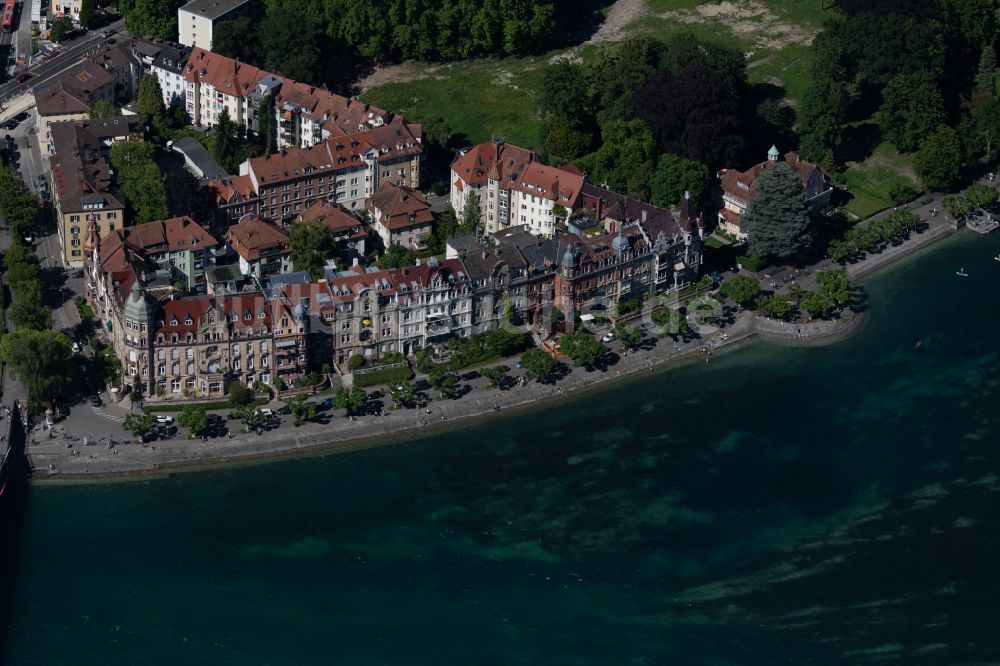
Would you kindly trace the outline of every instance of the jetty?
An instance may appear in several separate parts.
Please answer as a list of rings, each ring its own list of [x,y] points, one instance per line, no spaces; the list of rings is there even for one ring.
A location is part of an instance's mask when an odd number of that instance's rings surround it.
[[[972,220],[967,223],[968,228],[980,234],[985,235],[1000,227],[1000,223],[991,217]]]

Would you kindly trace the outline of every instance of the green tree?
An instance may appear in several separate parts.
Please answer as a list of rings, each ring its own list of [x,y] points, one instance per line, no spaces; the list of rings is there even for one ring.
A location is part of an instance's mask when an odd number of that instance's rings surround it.
[[[431,385],[439,394],[440,398],[450,399],[454,398],[456,394],[456,388],[459,380],[457,374],[453,372],[441,371],[434,371],[429,376],[429,381]]]
[[[804,291],[801,295],[799,306],[803,310],[812,318],[820,317],[829,310],[830,304],[826,297],[819,293],[811,291]]]
[[[669,335],[676,340],[678,336],[683,335],[688,332],[689,328],[687,317],[678,311],[668,307],[661,307],[651,311],[651,318],[654,324],[658,326],[662,335]]]
[[[155,127],[159,128],[163,126],[163,120],[166,115],[166,111],[163,100],[163,93],[157,76],[146,73],[141,78],[136,100],[136,111],[142,120],[152,122]]]
[[[334,258],[338,252],[331,230],[321,223],[313,221],[305,221],[291,225],[289,240],[291,247],[291,257],[294,268],[298,271],[307,271],[313,280],[323,280],[325,273],[325,263],[327,259]]]
[[[71,19],[68,17],[57,18],[50,26],[49,39],[53,42],[58,43],[66,39],[73,31],[73,27]]]
[[[819,293],[831,303],[836,306],[841,306],[845,304],[849,301],[851,294],[851,286],[850,279],[845,270],[840,268],[817,272],[816,277],[817,283],[819,286]]]
[[[168,212],[166,191],[162,175],[154,159],[155,147],[150,143],[136,139],[114,143],[110,150],[110,161],[115,173],[117,189],[128,204],[136,223],[144,223],[167,218]]]
[[[847,96],[843,85],[828,81],[814,81],[803,96],[797,111],[800,146],[799,152],[805,158],[818,163],[828,170],[833,170],[837,163],[843,135],[843,126],[846,115],[846,102]]]
[[[722,294],[740,306],[745,306],[754,302],[760,290],[760,284],[757,279],[746,275],[737,275],[723,281],[720,287]]]
[[[758,298],[757,305],[758,310],[766,316],[778,319],[783,319],[791,313],[792,309],[792,304],[786,297],[775,294],[769,295],[762,295]]]
[[[464,203],[461,218],[462,231],[465,233],[473,233],[477,231],[482,223],[482,215],[480,198],[475,191],[470,190]]]
[[[348,388],[342,387],[338,387],[335,393],[333,403],[335,408],[343,408],[347,410],[347,416],[351,416],[357,411],[363,409],[366,399],[366,393],[364,389],[356,386]]]
[[[125,18],[125,28],[129,34],[137,36],[148,36],[157,37],[164,40],[172,40],[177,38],[177,9],[184,4],[186,0],[118,0],[117,5],[119,10]]]
[[[973,99],[974,103],[987,99],[995,99],[997,95],[997,66],[995,49],[992,44],[987,44],[982,50],[975,80],[974,97]]]
[[[609,122],[630,116],[632,111],[630,102],[637,92],[647,84],[664,65],[668,48],[663,42],[647,37],[638,37],[600,45],[595,58],[584,65],[592,105],[597,111],[602,126]]]
[[[919,149],[914,157],[914,169],[923,182],[925,186],[931,189],[947,189],[957,182],[961,174],[962,157],[957,132],[946,125],[941,124],[932,132],[922,138]]]
[[[18,377],[26,388],[30,405],[33,409],[50,401],[61,394],[63,387],[68,386],[70,381],[70,360],[71,352],[70,341],[64,334],[49,330],[39,331],[27,329],[20,329],[4,335],[0,342],[0,354],[7,365]]]
[[[501,388],[504,380],[507,376],[509,369],[507,366],[503,365],[483,368],[480,373],[489,380],[489,384],[488,388],[493,389]]]
[[[267,418],[260,409],[251,404],[246,404],[234,409],[235,416],[243,422],[244,428],[244,432],[249,432],[257,429],[265,425]]]
[[[264,63],[258,60],[258,54],[254,52],[254,47],[258,44],[257,33],[257,27],[261,22],[248,15],[244,14],[233,17],[228,17],[214,25],[212,32],[212,51],[230,58],[246,62],[262,65]]]
[[[239,137],[237,125],[232,121],[227,108],[223,108],[214,127],[211,144],[211,152],[216,161],[224,167],[230,165],[238,150]]]
[[[558,363],[552,356],[543,350],[538,348],[533,348],[526,351],[522,356],[520,362],[525,375],[528,379],[543,383],[549,381],[556,370]]]
[[[784,260],[801,254],[811,246],[813,236],[800,175],[782,161],[766,170],[756,179],[756,195],[751,200],[743,220],[748,236],[748,249],[751,254]]]
[[[321,73],[320,67],[322,26],[316,19],[300,9],[300,5],[286,4],[280,7],[272,5],[268,9],[265,20],[258,25],[258,42],[251,48],[263,54],[265,69],[278,72],[298,81],[310,82],[319,80]],[[292,43],[295,47],[289,48]]]
[[[585,172],[593,182],[607,185],[612,191],[619,192],[644,200],[649,200],[650,182],[655,168],[656,144],[652,134],[642,121],[638,120],[612,122],[602,127],[602,142],[597,151],[577,161],[577,165]]]
[[[89,117],[93,119],[100,118],[107,118],[116,117],[121,115],[120,110],[113,104],[103,99],[97,101],[89,111]]]
[[[706,200],[710,184],[710,176],[708,168],[700,162],[665,153],[660,156],[650,183],[651,194],[649,203],[662,207],[678,206],[682,201],[686,192],[690,192],[691,201],[697,206]]]
[[[415,385],[411,382],[405,381],[392,385],[386,386],[385,391],[388,396],[392,399],[394,408],[399,408],[408,406],[414,398],[415,394]]]
[[[138,439],[140,442],[145,441],[146,436],[153,430],[157,423],[155,415],[145,412],[134,412],[127,413],[122,424],[124,429]]]
[[[89,29],[93,18],[95,0],[81,0],[80,11],[79,10],[78,20],[81,26],[85,29]]]
[[[44,331],[51,329],[52,325],[51,312],[44,304],[42,283],[36,279],[29,282],[21,283],[15,293],[15,298],[10,310],[10,320],[17,328]]]
[[[399,244],[393,244],[388,247],[383,255],[378,260],[379,267],[386,269],[401,268],[415,265],[416,255],[412,250]]]
[[[364,355],[360,354],[354,354],[349,357],[348,361],[348,365],[351,370],[356,370],[361,368],[365,366],[367,361]]]
[[[186,405],[178,417],[177,421],[180,426],[188,428],[189,432],[189,438],[193,439],[201,435],[207,430],[209,422],[205,406],[193,404],[194,405]]]
[[[545,149],[551,156],[567,160],[572,160],[578,158],[587,153],[593,144],[594,138],[593,131],[581,128],[579,123],[574,121],[572,117],[560,116],[551,116],[546,120],[543,132],[543,144]]]
[[[893,142],[899,151],[908,152],[916,150],[920,144],[922,138],[934,131],[945,119],[944,103],[937,85],[933,78],[926,72],[917,72],[898,75],[890,81],[883,92],[883,103],[877,115],[878,122],[887,138]]]
[[[241,382],[235,381],[230,384],[229,389],[229,405],[235,408],[248,405],[254,400],[254,391]]]
[[[315,403],[308,401],[308,396],[304,393],[300,393],[286,400],[285,403],[289,411],[293,418],[293,427],[299,427],[305,422],[309,422],[315,419],[317,407]]]
[[[639,346],[642,342],[643,338],[643,331],[638,327],[625,324],[618,324],[614,330],[616,337],[620,343],[622,348],[632,350]]]
[[[607,347],[595,337],[587,332],[582,331],[578,333],[565,335],[560,339],[560,351],[573,360],[576,366],[594,367],[603,358],[608,351]]]

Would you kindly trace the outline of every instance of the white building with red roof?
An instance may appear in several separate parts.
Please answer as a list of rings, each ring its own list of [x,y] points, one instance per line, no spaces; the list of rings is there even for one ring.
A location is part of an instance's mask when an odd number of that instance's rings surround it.
[[[728,234],[743,241],[747,240],[747,234],[742,225],[742,218],[756,193],[755,184],[758,178],[769,168],[782,162],[800,175],[808,206],[811,212],[815,214],[828,206],[833,189],[829,175],[818,165],[802,159],[794,152],[790,151],[781,156],[776,146],[772,146],[768,154],[768,159],[745,171],[731,169],[720,172],[720,186],[722,190],[723,207],[718,212],[719,228]]]
[[[576,169],[547,166],[541,162],[533,151],[495,140],[461,151],[451,164],[451,206],[461,215],[470,193],[475,192],[480,202],[481,222],[486,233],[494,233],[511,226],[524,225],[533,233],[546,237],[554,237],[557,223],[565,220],[577,205],[584,178]]]

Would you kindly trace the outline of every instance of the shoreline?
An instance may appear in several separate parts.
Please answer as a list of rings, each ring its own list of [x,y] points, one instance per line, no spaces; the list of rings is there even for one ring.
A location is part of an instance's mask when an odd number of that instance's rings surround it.
[[[285,459],[335,455],[400,444],[432,435],[459,430],[513,412],[520,413],[584,395],[593,390],[608,388],[613,383],[669,371],[702,355],[700,351],[706,344],[713,353],[732,353],[757,337],[774,343],[816,346],[838,343],[860,331],[871,317],[870,309],[861,312],[845,311],[839,318],[805,323],[790,323],[766,319],[748,311],[736,313],[732,323],[682,350],[668,338],[658,339],[654,350],[632,353],[626,368],[599,371],[574,368],[566,381],[573,378],[575,386],[529,383],[523,392],[514,388],[503,391],[480,391],[479,396],[468,395],[456,401],[436,399],[430,403],[436,416],[439,410],[453,412],[439,419],[423,420],[420,409],[402,409],[390,413],[399,416],[387,424],[383,417],[358,416],[356,423],[365,432],[350,433],[353,423],[342,417],[331,417],[329,430],[337,431],[324,435],[322,430],[313,433],[279,432],[274,444],[245,437],[230,440],[231,446],[218,445],[221,450],[199,451],[197,440],[183,440],[176,453],[126,469],[65,470],[57,468],[53,473],[39,465],[34,471],[32,481],[47,486],[135,481],[166,477],[178,473],[205,471],[227,467],[257,465]],[[888,257],[876,256],[858,268],[859,281],[911,259],[940,241],[958,235],[952,230],[920,238],[920,242]],[[121,448],[126,452],[147,450],[133,443]],[[486,408],[480,400],[492,403],[505,402],[501,409]],[[672,346],[679,351],[663,353]],[[625,366],[626,359],[620,357],[619,365]],[[718,335],[724,332],[728,336],[723,341]],[[804,329],[805,337],[797,335]]]
[[[699,347],[693,347],[679,354],[645,360],[636,367],[617,374],[610,370],[602,372],[591,371],[592,379],[570,389],[551,384],[531,384],[536,390],[497,411],[492,409],[471,411],[421,425],[409,425],[374,434],[366,433],[339,439],[281,446],[258,451],[246,451],[182,459],[168,459],[152,463],[150,467],[119,470],[102,470],[79,472],[36,470],[31,480],[44,485],[69,485],[147,480],[151,478],[165,478],[175,473],[206,471],[226,467],[257,465],[284,459],[336,455],[395,445],[437,434],[455,431],[493,419],[497,416],[522,413],[605,389],[614,383],[622,383],[658,372],[667,372],[702,357]],[[745,311],[741,320],[749,325],[746,330],[712,346],[712,354],[733,353],[758,337],[777,343],[793,343],[797,346],[817,346],[839,342],[864,326],[869,317],[867,312],[853,313],[835,320],[825,320],[808,324],[789,324],[767,320]],[[811,331],[808,338],[797,338],[790,329],[787,333],[773,327],[804,328],[819,324],[822,330]],[[442,404],[436,400],[431,405]]]

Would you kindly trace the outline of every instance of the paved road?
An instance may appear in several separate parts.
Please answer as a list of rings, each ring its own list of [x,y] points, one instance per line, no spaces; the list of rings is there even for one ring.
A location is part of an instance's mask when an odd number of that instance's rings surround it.
[[[35,87],[45,83],[66,69],[75,64],[102,40],[101,33],[106,32],[116,32],[122,30],[124,26],[124,20],[119,20],[103,28],[100,32],[87,32],[73,40],[64,43],[64,50],[57,55],[40,63],[31,65],[27,70],[33,74],[31,79],[20,84],[15,81],[11,80],[0,86],[0,102],[5,103],[25,93],[29,92]],[[26,20],[30,21],[30,15]]]

